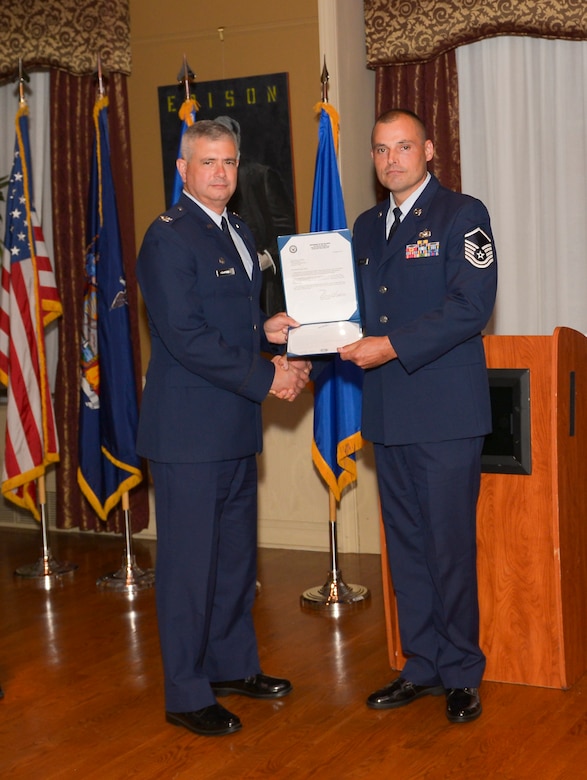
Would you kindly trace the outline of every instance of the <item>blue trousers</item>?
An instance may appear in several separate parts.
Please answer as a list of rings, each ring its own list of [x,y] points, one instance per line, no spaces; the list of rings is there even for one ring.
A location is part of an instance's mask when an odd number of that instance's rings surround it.
[[[244,459],[209,463],[151,463],[155,492],[157,535],[156,580],[155,585],[158,622],[164,673],[166,710],[174,712],[195,711],[216,702],[209,682],[244,678],[261,672],[252,615],[256,583],[257,543],[257,467],[255,455]]]
[[[485,669],[485,657],[479,646],[479,618],[476,561],[476,506],[479,492],[483,436],[452,441],[394,446],[375,445],[376,464],[390,570],[396,596],[402,648],[407,660],[401,675],[417,685],[442,685],[446,688],[478,687]]]

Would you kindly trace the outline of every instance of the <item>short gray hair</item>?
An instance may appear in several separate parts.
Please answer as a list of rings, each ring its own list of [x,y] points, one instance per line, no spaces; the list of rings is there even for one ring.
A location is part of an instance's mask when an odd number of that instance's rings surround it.
[[[222,138],[228,138],[234,142],[237,153],[237,160],[240,156],[239,143],[239,139],[233,130],[222,123],[212,120],[200,120],[195,122],[186,129],[182,138],[180,151],[181,157],[187,161],[190,159],[192,151],[192,145],[195,140],[199,138],[207,138],[211,140],[219,140]]]

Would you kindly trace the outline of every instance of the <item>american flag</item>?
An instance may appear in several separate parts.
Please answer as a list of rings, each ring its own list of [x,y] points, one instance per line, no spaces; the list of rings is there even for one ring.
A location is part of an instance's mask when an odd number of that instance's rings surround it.
[[[16,504],[27,509],[39,520],[35,480],[44,475],[48,465],[59,460],[58,442],[48,376],[45,346],[45,327],[62,313],[53,270],[45,245],[42,230],[33,205],[32,178],[28,132],[28,106],[22,101],[15,119],[16,135],[13,165],[7,192],[6,225],[2,265],[2,283],[0,291],[0,380],[7,386],[7,414],[5,452],[1,489],[4,496]]]

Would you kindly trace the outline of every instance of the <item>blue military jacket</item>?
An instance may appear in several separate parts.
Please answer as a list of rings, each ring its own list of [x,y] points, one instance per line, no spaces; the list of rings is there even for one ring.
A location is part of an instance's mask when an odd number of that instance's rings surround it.
[[[137,277],[147,309],[151,339],[151,354],[141,406],[137,442],[138,454],[162,462],[198,462],[234,459],[260,452],[262,447],[261,401],[266,397],[274,377],[274,366],[260,354],[262,348],[271,348],[265,339],[263,325],[266,318],[259,307],[261,272],[257,261],[250,279],[232,242],[194,201],[183,194],[177,204],[153,222],[147,231],[137,259]],[[252,256],[256,260],[253,238],[248,229],[235,215],[230,215],[231,225],[240,233]]]
[[[481,333],[492,313],[496,294],[497,264],[489,217],[485,206],[477,199],[443,188],[433,176],[388,245],[385,236],[385,223],[390,201],[381,203],[359,216],[352,231],[361,311],[366,336],[388,336],[398,355],[397,359],[364,373],[362,434],[366,439],[387,445],[437,441],[484,435],[491,431],[491,414],[487,373]]]

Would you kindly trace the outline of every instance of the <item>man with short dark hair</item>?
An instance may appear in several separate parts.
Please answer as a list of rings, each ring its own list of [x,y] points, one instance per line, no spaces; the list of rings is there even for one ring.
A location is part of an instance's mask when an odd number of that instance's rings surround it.
[[[479,200],[444,188],[426,168],[435,150],[419,117],[406,110],[391,110],[377,119],[372,134],[372,156],[378,180],[390,191],[389,199],[360,215],[355,224],[353,239],[365,338],[339,350],[341,357],[364,368],[362,436],[373,442],[390,569],[396,596],[402,649],[408,659],[398,679],[368,696],[367,705],[380,710],[404,706],[426,695],[446,694],[446,715],[451,722],[467,722],[481,715],[479,688],[486,660],[480,647],[476,565],[476,505],[480,486],[481,454],[485,435],[491,431],[489,386],[481,333],[492,313],[496,292],[496,259],[488,211]]]

